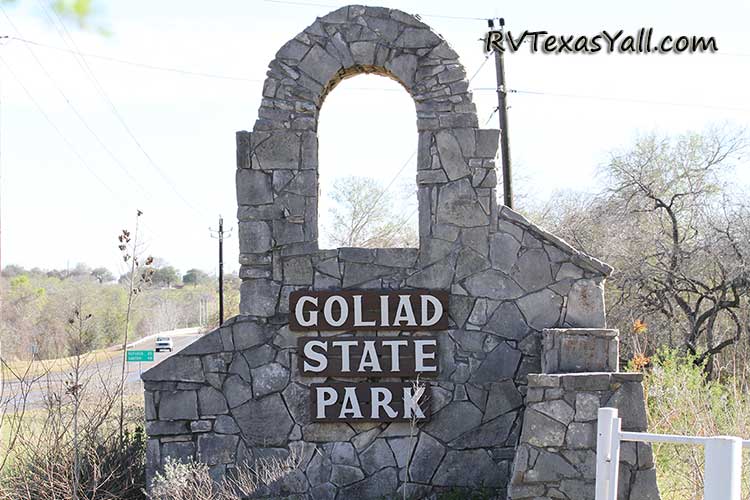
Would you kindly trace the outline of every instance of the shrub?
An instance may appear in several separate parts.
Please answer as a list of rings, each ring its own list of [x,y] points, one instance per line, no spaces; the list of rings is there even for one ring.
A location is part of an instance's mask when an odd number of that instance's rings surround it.
[[[738,377],[726,376],[720,381],[706,379],[704,368],[695,362],[695,358],[664,350],[652,359],[653,366],[645,379],[650,432],[669,434],[708,436],[728,435],[746,437],[750,436],[750,401]],[[654,444],[658,483],[663,500],[699,499],[703,497],[703,481],[704,451],[702,446],[666,444]],[[743,491],[748,493],[750,484],[750,461],[746,452],[743,462]]]
[[[246,463],[234,468],[220,482],[214,482],[211,476],[209,466],[203,463],[193,461],[181,462],[168,457],[162,472],[155,475],[148,497],[152,500],[241,500],[265,487],[271,487],[298,467],[300,462],[298,455],[293,452],[283,459],[279,458],[259,459],[252,466]]]

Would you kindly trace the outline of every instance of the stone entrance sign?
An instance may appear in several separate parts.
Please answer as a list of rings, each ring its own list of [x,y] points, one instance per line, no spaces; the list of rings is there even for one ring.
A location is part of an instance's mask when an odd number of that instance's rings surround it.
[[[603,282],[612,269],[537,227],[512,210],[497,206],[495,162],[499,131],[479,128],[464,68],[447,42],[419,19],[402,11],[351,5],[320,18],[282,46],[268,68],[260,110],[252,132],[237,133],[237,189],[241,275],[241,314],[144,374],[150,474],[169,456],[205,461],[217,479],[242,462],[297,453],[300,468],[258,495],[272,498],[351,499],[386,498],[407,489],[413,499],[458,488],[485,489],[504,499],[522,430],[529,375],[541,373],[543,328],[605,328]],[[415,101],[418,137],[419,248],[382,249],[356,248],[319,249],[318,243],[318,116],[326,97],[342,79],[366,72],[397,80]],[[419,358],[437,371],[418,380],[427,387],[424,400],[415,406],[405,400],[414,386]],[[360,373],[342,375],[343,353],[332,341],[354,341],[350,356]],[[361,368],[363,353],[372,350],[385,371],[400,358],[399,373],[374,373],[372,358]],[[322,345],[327,345],[327,367],[318,374],[310,373]],[[524,445],[524,470],[533,470],[534,440]],[[386,291],[389,314],[372,316],[381,303],[363,291],[380,296]],[[402,310],[397,322],[398,295],[407,295],[411,313]],[[390,355],[391,340],[404,340],[402,357]],[[363,295],[362,318],[355,318],[356,295]],[[434,293],[423,309],[419,293]],[[326,298],[336,298],[325,318]],[[352,313],[342,323],[342,306]],[[419,340],[437,340],[436,344],[416,345]],[[523,482],[541,477],[525,473]],[[440,306],[439,321],[430,326]]]

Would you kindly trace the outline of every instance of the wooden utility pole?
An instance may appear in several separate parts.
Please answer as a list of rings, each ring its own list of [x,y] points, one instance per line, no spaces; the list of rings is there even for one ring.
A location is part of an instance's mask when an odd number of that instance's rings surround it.
[[[508,129],[507,102],[507,92],[506,88],[503,50],[494,49],[496,72],[499,122],[501,158],[504,199],[504,205],[513,208],[512,173]],[[499,30],[504,38],[504,33],[503,31],[505,22],[503,18],[498,18]],[[493,31],[495,27],[495,19],[488,19],[488,27]],[[499,43],[503,46],[502,37]]]
[[[218,273],[219,295],[219,327],[224,323],[224,307],[223,276],[223,241],[225,237],[223,226],[223,217],[219,216],[219,220],[218,231],[211,228],[208,229],[213,233],[217,233],[216,237],[212,234],[211,236],[218,239],[219,245],[219,266]],[[227,238],[231,235],[227,233]]]

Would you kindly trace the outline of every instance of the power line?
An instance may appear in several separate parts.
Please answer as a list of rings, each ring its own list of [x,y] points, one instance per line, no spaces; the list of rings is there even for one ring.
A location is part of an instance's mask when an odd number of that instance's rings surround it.
[[[318,3],[289,0],[261,0],[268,3],[304,6],[311,7],[324,7],[337,9],[343,7],[342,5],[338,5]],[[460,20],[485,21],[485,18],[476,17],[458,16],[435,14],[418,14],[417,17],[427,17]]]
[[[54,15],[70,41],[77,56],[76,60],[83,71],[92,81],[99,94],[103,97],[110,107],[112,112],[132,140],[148,161],[149,165],[161,176],[163,180],[181,200],[187,206],[198,214],[202,215],[200,211],[182,195],[168,175],[160,168],[141,144],[111,99],[80,51],[75,41],[68,31],[65,25],[57,13],[53,11]],[[50,20],[56,27],[58,34],[66,45],[68,45],[66,39],[57,27],[47,12],[46,6],[39,0],[38,2]]]
[[[161,66],[115,58],[107,56],[82,52],[42,43],[18,37],[9,36],[8,39],[49,49],[74,54],[78,54],[83,57],[99,59],[121,64],[152,70],[170,72],[182,75],[257,83],[261,83],[265,80],[235,76],[209,73],[177,68]],[[509,93],[588,99],[606,100],[648,104],[703,108],[746,112],[750,110],[742,108],[722,107],[698,104],[666,102],[632,99],[619,97],[579,95],[509,89]],[[363,91],[400,92],[402,89],[367,87],[343,87],[344,91]],[[480,87],[472,89],[473,92],[497,92],[495,87]],[[737,57],[750,57],[750,54],[730,53],[717,55]]]
[[[370,207],[365,213],[364,220],[368,217],[388,190],[392,186],[408,165],[416,154],[418,149],[414,149],[406,160],[387,185],[378,195]],[[477,69],[468,80],[468,84],[470,85],[472,81],[476,78],[489,59],[490,52],[488,52],[484,59]],[[418,208],[408,216],[406,220],[410,220]]]
[[[236,76],[210,73],[156,65],[117,58],[98,54],[86,53],[30,40],[23,38],[10,36],[9,39],[53,50],[65,52],[79,55],[83,57],[99,59],[107,61],[141,68],[151,70],[170,72],[187,76],[192,76],[257,83],[263,83],[263,79],[254,79]]]
[[[109,148],[94,130],[74,105],[35,53],[30,47],[25,46],[42,71],[78,119],[101,147],[113,161],[137,187],[149,196],[147,191],[143,186],[129,171],[126,167]],[[20,32],[8,15],[4,8],[0,4],[0,8],[13,29],[20,35]]]
[[[583,99],[643,104],[656,105],[662,105],[679,107],[713,109],[717,110],[730,111],[750,112],[749,108],[740,108],[699,104],[663,101],[621,97],[589,95],[562,93],[516,89],[508,89],[509,93],[566,98]],[[478,88],[474,91],[485,91],[489,90],[496,91],[496,89],[484,88]]]
[[[80,162],[100,184],[124,205],[126,204],[122,197],[106,183],[86,161],[82,155],[78,151],[70,140],[65,135],[44,110],[37,100],[33,96],[29,90],[22,81],[11,68],[2,56],[0,56],[0,62],[5,66],[9,73],[24,91],[30,100],[50,125],[61,138],[66,145],[74,154]]]

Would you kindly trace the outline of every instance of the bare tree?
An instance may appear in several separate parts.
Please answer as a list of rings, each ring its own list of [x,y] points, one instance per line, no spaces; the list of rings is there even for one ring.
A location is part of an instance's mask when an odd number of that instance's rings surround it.
[[[126,277],[126,282],[128,297],[122,344],[122,358],[121,377],[119,391],[120,408],[119,425],[119,436],[122,441],[124,435],[124,396],[127,368],[127,348],[129,335],[130,321],[134,299],[141,292],[143,285],[149,283],[154,271],[150,266],[154,262],[152,257],[146,258],[143,269],[141,266],[138,243],[139,220],[143,213],[141,210],[137,210],[135,229],[131,237],[131,233],[125,229],[118,237],[119,244],[118,248],[122,253],[123,261],[131,266]]]
[[[604,192],[592,198],[568,196],[542,214],[558,233],[575,245],[606,260],[617,268],[611,284],[609,320],[627,331],[636,320],[646,320],[650,334],[663,336],[653,344],[665,344],[681,348],[695,356],[698,363],[706,362],[707,373],[713,373],[714,356],[739,341],[745,329],[740,310],[750,291],[750,271],[746,257],[750,251],[750,232],[746,221],[750,213],[746,195],[733,193],[730,188],[732,168],[745,147],[744,133],[710,130],[702,134],[690,133],[674,138],[651,135],[639,139],[631,149],[614,154],[602,170],[606,184]]]
[[[328,238],[335,246],[350,247],[385,248],[392,247],[416,247],[419,239],[410,222],[410,214],[403,211],[403,207],[397,205],[395,197],[390,191],[386,191],[372,178],[351,176],[339,179],[334,184],[331,197],[337,204],[330,209],[331,223],[327,231]]]

